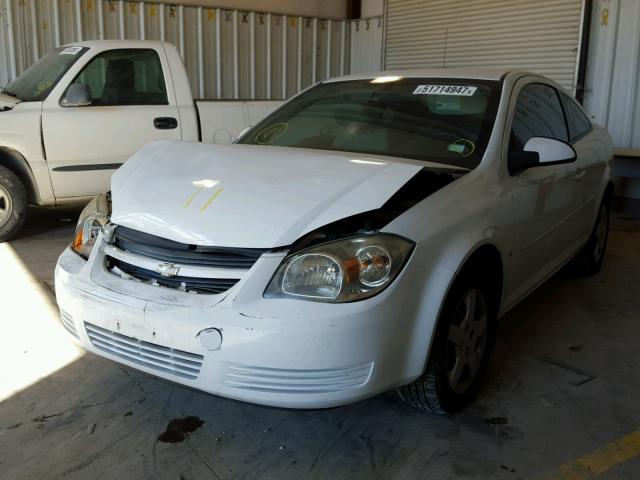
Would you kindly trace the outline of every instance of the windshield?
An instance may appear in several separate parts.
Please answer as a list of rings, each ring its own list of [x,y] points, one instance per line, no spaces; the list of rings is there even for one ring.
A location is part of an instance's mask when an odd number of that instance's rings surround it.
[[[386,76],[375,80],[361,80],[324,83],[312,88],[283,106],[241,137],[237,143],[295,147],[353,152],[401,157],[442,163],[471,169],[478,165],[485,151],[495,118],[500,92],[500,82],[463,79],[429,78],[410,78],[387,81]]]
[[[60,79],[66,72],[77,60],[88,49],[83,47],[60,47],[51,51],[28,69],[12,82],[4,89],[4,93],[15,97],[24,102],[37,101],[41,101],[45,99]]]

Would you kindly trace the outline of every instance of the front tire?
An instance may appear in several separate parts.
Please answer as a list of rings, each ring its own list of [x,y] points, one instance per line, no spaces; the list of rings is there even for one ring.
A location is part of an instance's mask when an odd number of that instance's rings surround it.
[[[0,242],[4,242],[10,239],[17,233],[24,223],[27,211],[27,196],[25,188],[21,181],[13,172],[0,165]]]
[[[466,278],[464,276],[455,281],[446,299],[438,324],[425,371],[421,377],[409,384],[397,389],[402,400],[416,408],[439,414],[449,414],[464,408],[475,398],[485,373],[489,355],[495,335],[495,309],[489,304],[490,294],[477,278]]]

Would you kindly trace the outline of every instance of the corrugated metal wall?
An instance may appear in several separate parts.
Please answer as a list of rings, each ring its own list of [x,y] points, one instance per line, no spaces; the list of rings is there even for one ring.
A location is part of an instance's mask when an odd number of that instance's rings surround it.
[[[596,0],[594,3],[590,36],[584,104],[586,109],[592,116],[595,122],[606,127],[612,135],[615,146],[619,148],[640,148],[640,0]]]
[[[0,0],[0,86],[5,85],[42,55],[56,46],[81,40],[104,39],[142,39],[165,40],[176,45],[182,53],[195,97],[218,98],[285,98],[316,81],[350,72],[351,21],[294,16],[213,8],[115,0]]]
[[[476,66],[480,67],[519,68],[528,69],[548,76],[572,92],[574,87],[584,0],[388,0],[386,13],[387,25],[385,44],[385,68],[454,67]]]
[[[351,63],[351,73],[367,73],[382,70],[382,53],[383,27],[383,17],[375,17],[356,20],[351,21],[351,50],[352,54]]]

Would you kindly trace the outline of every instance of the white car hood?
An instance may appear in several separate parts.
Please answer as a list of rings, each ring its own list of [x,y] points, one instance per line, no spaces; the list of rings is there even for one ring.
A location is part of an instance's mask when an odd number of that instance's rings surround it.
[[[289,245],[304,234],[334,221],[380,207],[403,185],[426,165],[390,161],[385,157],[373,157],[356,154],[264,146],[232,145],[211,145],[181,142],[155,142],[146,146],[125,163],[112,177],[113,223],[183,243],[244,248],[269,248]]]
[[[18,99],[8,95],[0,93],[0,111],[1,111],[7,108],[11,108],[13,107],[21,101]]]

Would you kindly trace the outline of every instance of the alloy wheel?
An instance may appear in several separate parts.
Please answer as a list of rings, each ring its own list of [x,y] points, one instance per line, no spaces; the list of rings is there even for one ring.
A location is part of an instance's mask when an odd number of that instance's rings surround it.
[[[458,394],[464,393],[473,383],[482,364],[487,346],[487,327],[488,321],[487,304],[483,293],[477,289],[470,289],[463,295],[454,309],[453,318],[449,328],[446,361],[447,376],[450,388]]]
[[[0,184],[0,227],[4,226],[9,220],[11,216],[13,209],[13,203],[10,195],[8,191]]]

